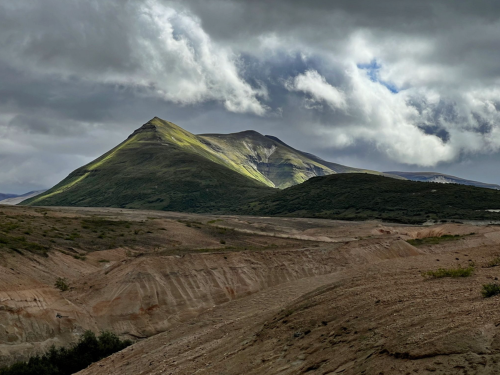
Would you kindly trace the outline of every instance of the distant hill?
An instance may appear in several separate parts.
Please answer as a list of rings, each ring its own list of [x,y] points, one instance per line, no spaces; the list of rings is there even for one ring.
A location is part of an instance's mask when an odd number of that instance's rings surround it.
[[[11,197],[6,199],[0,200],[0,204],[7,205],[16,205],[26,200],[36,196],[46,191],[47,190],[40,190],[38,191],[32,191],[22,195]]]
[[[500,185],[484,183],[476,181],[464,179],[457,177],[436,172],[407,172],[392,171],[388,172],[383,172],[387,175],[393,175],[397,176],[413,181],[429,182],[446,183],[453,183],[472,186],[487,188],[493,189],[500,190]]]
[[[15,194],[8,194],[0,193],[0,201],[3,200],[10,198],[13,198],[19,196]]]
[[[64,180],[44,193],[21,203],[23,205],[119,207],[196,212],[215,212],[273,193],[273,189],[240,171],[241,166],[231,164],[213,153],[195,136],[174,124],[155,118],[133,133],[127,140],[94,161],[74,171]]]
[[[422,223],[428,220],[458,219],[500,220],[500,214],[485,211],[489,209],[500,208],[500,191],[470,186],[451,184],[428,183],[400,180],[368,174],[337,174],[328,176],[312,178],[302,184],[294,186],[258,200],[239,208],[236,213],[254,215],[270,215],[355,220],[379,219],[396,222],[415,223]]]

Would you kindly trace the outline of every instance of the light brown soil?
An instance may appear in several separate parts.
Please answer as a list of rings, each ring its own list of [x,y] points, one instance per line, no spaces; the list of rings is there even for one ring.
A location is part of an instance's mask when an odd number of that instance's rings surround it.
[[[114,331],[123,337],[139,340],[135,345],[92,366],[81,374],[335,374],[398,374],[403,373],[494,374],[500,355],[498,297],[483,299],[480,294],[481,285],[500,276],[500,268],[481,268],[500,253],[500,227],[449,224],[426,227],[385,224],[378,222],[345,222],[324,220],[201,215],[108,209],[41,208],[0,208],[10,219],[31,227],[31,242],[44,232],[36,228],[54,220],[62,220],[59,230],[73,233],[85,218],[102,218],[121,222],[99,242],[95,233],[86,229],[69,246],[56,236],[47,258],[26,252],[22,255],[7,249],[0,251],[0,362],[8,363],[46,349],[50,344],[65,345],[76,340],[85,329]],[[470,278],[425,280],[420,272],[443,267],[467,266],[470,260],[476,263],[476,272]],[[460,236],[431,246],[411,246],[405,239],[437,237],[445,234]],[[53,286],[56,277],[65,277],[72,289],[63,293]],[[117,248],[108,245],[121,238],[123,242]]]
[[[482,268],[488,261],[499,253],[498,247],[482,246],[457,253],[449,249],[437,258],[435,254],[387,260],[358,266],[329,275],[295,281],[262,291],[251,296],[219,306],[202,314],[195,319],[178,325],[96,364],[80,374],[303,374],[415,374],[496,374],[500,372],[500,321],[499,298],[483,299],[480,293],[482,284],[494,281],[500,274],[499,268]],[[471,278],[425,280],[420,271],[467,264],[470,258],[477,263],[476,272]]]

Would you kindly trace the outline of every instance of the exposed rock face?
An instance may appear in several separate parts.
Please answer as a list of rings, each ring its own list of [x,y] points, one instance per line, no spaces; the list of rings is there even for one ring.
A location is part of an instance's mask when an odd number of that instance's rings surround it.
[[[399,304],[415,297],[423,307],[419,310],[422,315],[433,306],[426,292],[438,296],[442,287],[439,283],[423,283],[419,271],[470,259],[482,264],[488,260],[477,248],[493,253],[500,242],[498,228],[492,226],[476,227],[452,224],[429,227],[394,225],[390,226],[375,222],[356,223],[325,220],[202,215],[109,209],[59,209],[45,214],[32,209],[8,208],[8,217],[23,209],[24,221],[37,219],[39,224],[57,218],[61,228],[78,215],[100,213],[125,223],[140,222],[161,234],[144,234],[138,249],[122,248],[88,252],[84,260],[74,251],[51,249],[46,257],[27,252],[23,256],[4,248],[0,254],[0,366],[45,350],[51,345],[66,345],[76,340],[85,329],[113,331],[125,338],[147,339],[126,351],[132,360],[111,362],[105,369],[93,368],[94,374],[113,373],[120,374],[155,373],[149,363],[162,363],[174,355],[182,364],[174,374],[191,374],[204,367],[194,361],[202,352],[221,363],[226,363],[227,354],[250,345],[248,350],[228,364],[228,374],[239,374],[239,362],[249,362],[248,373],[272,374],[288,363],[274,362],[267,358],[281,358],[282,343],[290,332],[304,343],[309,342],[306,321],[328,321],[328,327],[346,328],[344,320],[363,313],[364,323],[344,341],[339,342],[346,357],[358,358],[351,347],[374,328],[367,323],[376,318],[380,327],[395,325],[393,314],[401,307],[407,315],[420,304]],[[407,327],[401,322],[392,341],[378,343],[369,350],[387,350],[390,358],[407,354],[414,357],[428,356],[430,351],[448,354],[457,339],[447,335],[442,341],[432,339],[433,325],[425,342],[419,342],[419,317]],[[483,336],[467,331],[449,331],[471,344],[464,349],[476,353],[496,347],[498,340],[487,335],[490,324],[484,320],[479,327],[464,319],[463,323],[487,332]],[[404,239],[434,237],[445,234],[461,235],[456,240],[431,246],[413,247]],[[450,283],[450,303],[466,295],[459,285]],[[70,291],[60,292],[53,284],[58,276],[67,279]],[[158,238],[176,250],[160,254],[156,250]],[[194,352],[184,346],[203,339],[205,347]],[[495,269],[490,270],[475,281],[475,287],[494,275]],[[323,358],[308,356],[302,365],[315,366]],[[385,301],[380,315],[372,315],[376,300]],[[220,233],[227,233],[232,247],[222,248]],[[264,351],[260,353],[258,337],[262,331],[266,338]],[[274,320],[293,320],[297,323],[266,324]],[[468,292],[478,308],[477,292]],[[264,370],[255,363],[263,358],[267,364]],[[326,293],[308,295],[318,287]],[[288,374],[304,368],[293,365]],[[318,330],[319,337],[332,333]],[[438,316],[446,316],[442,305]],[[206,374],[214,373],[205,365]],[[273,341],[275,332],[280,342]],[[407,344],[408,336],[415,345]],[[301,301],[293,302],[305,294]]]
[[[120,334],[136,337],[146,337],[163,331],[173,323],[191,318],[204,310],[285,282],[339,271],[349,263],[363,263],[369,260],[418,255],[418,251],[410,245],[402,246],[397,243],[393,245],[387,243],[364,252],[358,248],[338,253],[336,247],[321,249],[287,250],[209,254],[188,254],[182,257],[143,257],[129,262],[124,261],[106,271],[92,275],[92,281],[73,297],[87,306],[98,327],[106,327]]]
[[[488,261],[498,255],[497,246],[487,241],[495,236],[488,235],[482,244],[472,238],[464,239],[460,249],[455,249],[451,243],[440,247],[438,258],[434,249],[425,255],[402,259],[403,243],[398,250],[391,244],[386,260],[366,263],[331,274],[292,281],[209,310],[184,324],[180,322],[166,331],[141,342],[82,371],[81,375],[104,374],[108,375],[163,374],[180,375],[201,374],[250,375],[341,374],[455,374],[497,374],[500,370],[500,314],[497,297],[485,299],[480,296],[481,285],[498,277],[498,269],[486,267]],[[475,274],[468,278],[427,280],[420,275],[422,271],[467,263],[470,259],[476,262]],[[382,255],[384,244],[359,246],[354,243],[338,248],[337,252],[345,253],[349,245],[353,250],[348,257],[351,261],[368,253]]]
[[[73,341],[86,329],[109,330],[128,338],[144,338],[166,330],[171,326],[194,317],[205,310],[286,282],[333,273],[349,266],[391,258],[418,255],[422,253],[405,242],[392,238],[380,238],[375,241],[335,242],[308,228],[309,239],[317,238],[324,241],[324,246],[306,248],[311,241],[304,242],[305,248],[190,254],[179,256],[163,256],[152,254],[131,258],[124,249],[118,249],[89,253],[85,262],[59,252],[51,252],[48,258],[37,256],[4,256],[0,268],[0,362],[6,364],[44,350],[53,344],[63,345]],[[55,275],[67,278],[71,289],[62,293],[54,287]],[[108,259],[105,263],[97,263],[102,258]]]
[[[24,358],[32,353],[47,349],[50,345],[54,344],[59,346],[71,342],[86,329],[97,329],[93,319],[83,306],[76,304],[65,298],[64,294],[54,287],[55,275],[71,278],[79,277],[95,272],[97,268],[66,255],[59,253],[54,253],[49,258],[37,257],[30,259],[18,256],[14,257],[3,256],[0,267],[0,365],[13,362]],[[55,314],[59,314],[65,318],[57,318]]]

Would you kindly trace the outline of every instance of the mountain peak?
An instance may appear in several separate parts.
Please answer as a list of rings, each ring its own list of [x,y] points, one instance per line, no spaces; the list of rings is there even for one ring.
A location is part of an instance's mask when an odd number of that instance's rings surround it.
[[[128,138],[131,138],[138,134],[143,133],[161,133],[160,129],[164,131],[167,131],[175,129],[183,129],[168,121],[166,121],[156,116],[150,120],[139,128],[134,131]]]
[[[233,134],[244,136],[257,136],[261,137],[264,136],[260,133],[256,131],[252,130],[247,130],[239,132]]]

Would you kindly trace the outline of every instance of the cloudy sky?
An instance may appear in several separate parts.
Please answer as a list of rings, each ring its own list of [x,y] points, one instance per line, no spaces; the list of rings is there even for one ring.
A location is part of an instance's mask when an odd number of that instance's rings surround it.
[[[85,164],[125,139],[135,129],[155,116],[171,121],[195,133],[234,132],[250,129],[277,136],[290,145],[338,163],[377,170],[426,170],[439,171],[486,182],[500,183],[500,3],[496,0],[378,0],[270,0],[114,0],[0,0],[0,192],[22,193],[29,190],[51,187],[74,169]]]

